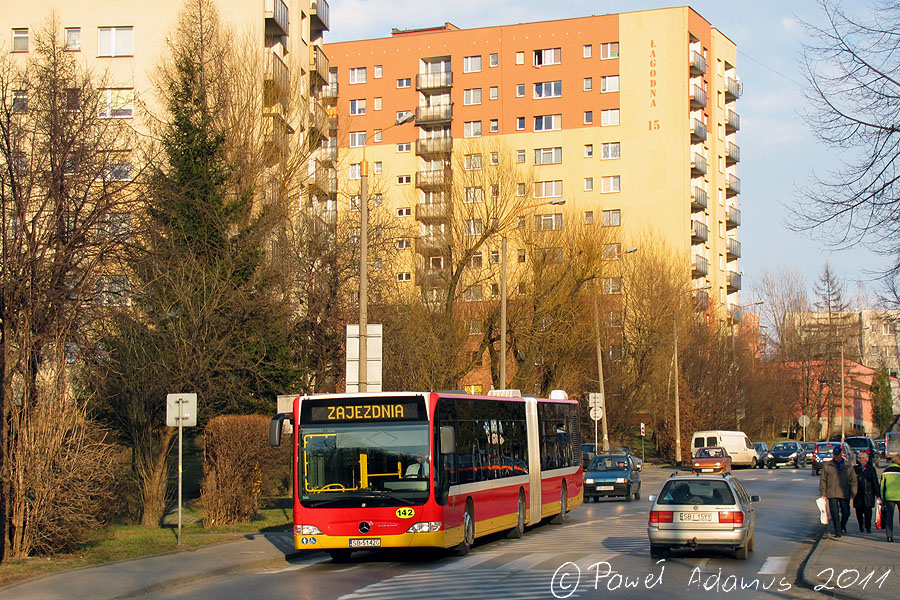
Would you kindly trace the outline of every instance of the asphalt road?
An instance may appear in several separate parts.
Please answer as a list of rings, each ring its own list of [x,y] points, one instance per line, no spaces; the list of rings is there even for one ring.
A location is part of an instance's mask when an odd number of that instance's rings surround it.
[[[818,478],[811,477],[809,469],[743,470],[735,472],[749,493],[763,497],[757,506],[756,548],[747,561],[735,560],[730,553],[675,551],[660,563],[650,558],[646,527],[650,504],[645,498],[657,492],[671,471],[649,468],[644,471],[642,501],[607,500],[585,504],[571,512],[566,525],[542,525],[529,529],[522,540],[509,540],[497,535],[479,540],[467,557],[453,557],[437,551],[357,552],[348,564],[333,563],[328,556],[318,552],[303,556],[284,568],[245,575],[216,578],[164,591],[144,598],[207,600],[225,600],[261,597],[272,599],[409,600],[603,598],[689,598],[702,597],[755,598],[816,598],[812,591],[799,587],[795,580],[799,566],[809,553],[814,534],[819,528],[815,506]]]

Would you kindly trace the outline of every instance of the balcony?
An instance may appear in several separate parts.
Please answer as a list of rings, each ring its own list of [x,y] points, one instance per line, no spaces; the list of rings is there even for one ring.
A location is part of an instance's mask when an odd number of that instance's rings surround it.
[[[741,255],[741,246],[740,242],[736,239],[732,238],[727,238],[727,244],[726,257],[728,261],[737,260]]]
[[[263,133],[266,144],[273,149],[273,158],[283,156],[287,149],[289,136],[291,131],[283,115],[276,113],[265,113],[264,128]]]
[[[446,234],[440,234],[436,235],[427,235],[422,237],[416,238],[415,243],[416,252],[423,255],[432,255],[444,253],[449,251],[450,237]]]
[[[319,148],[317,152],[317,157],[320,162],[326,165],[332,166],[336,165],[337,161],[338,151],[336,146],[327,146]]]
[[[727,109],[725,115],[726,119],[725,126],[726,133],[732,133],[737,132],[740,128],[740,115],[733,110]]]
[[[695,153],[692,155],[691,166],[691,177],[699,177],[705,175],[707,172],[707,163],[706,158],[699,154]]]
[[[706,224],[692,219],[691,224],[691,243],[696,244],[705,243],[708,239],[708,228]]]
[[[698,290],[693,290],[692,294],[695,304],[695,308],[700,311],[705,311],[709,309],[709,295],[705,290],[697,289]]]
[[[731,142],[726,142],[726,153],[725,155],[726,165],[731,165],[736,163],[740,161],[740,148],[738,145]]]
[[[449,168],[442,170],[417,171],[416,175],[416,187],[423,189],[437,189],[449,185],[451,178],[451,172]]]
[[[706,73],[706,60],[702,54],[696,51],[691,51],[689,59],[690,74],[693,76],[698,76]]]
[[[725,81],[725,97],[726,101],[732,101],[738,99],[742,94],[743,87],[742,83],[735,78],[731,77],[727,77]]]
[[[310,55],[310,77],[319,79],[321,83],[327,83],[329,80],[329,60],[327,56],[319,46],[312,45]],[[316,85],[311,85],[311,87],[316,87]],[[314,81],[312,78],[312,84]]]
[[[727,175],[726,193],[726,197],[732,197],[740,193],[740,179],[737,177],[731,174]]]
[[[417,74],[416,81],[416,87],[417,91],[436,91],[449,89],[452,85],[452,72],[425,73]]]
[[[310,127],[320,133],[319,139],[328,137],[330,132],[328,112],[318,103],[312,102],[310,105]],[[314,139],[316,136],[312,136]]]
[[[691,119],[691,129],[690,131],[692,143],[701,143],[706,141],[707,137],[707,129],[705,124],[698,119]]]
[[[321,98],[329,105],[336,103],[338,95],[338,82],[333,82],[326,85],[322,88]]]
[[[266,67],[264,83],[264,102],[266,106],[272,106],[279,103],[285,103],[290,94],[290,84],[289,69],[281,57],[276,53],[269,51],[266,58]]]
[[[692,212],[699,212],[707,209],[708,205],[708,195],[706,191],[698,186],[694,186],[692,190],[691,201],[691,206]]]
[[[287,4],[282,0],[264,0],[265,32],[267,35],[280,36],[285,36],[289,35],[289,10]]]
[[[452,149],[452,137],[439,137],[437,138],[421,138],[416,140],[416,155],[423,156],[439,154],[449,154]]]
[[[735,304],[729,304],[727,309],[730,315],[732,324],[738,324],[742,322],[743,314],[743,310],[739,305]]]
[[[735,271],[727,271],[727,293],[735,293],[741,289],[741,274]]]
[[[691,86],[690,101],[690,107],[693,109],[705,108],[707,101],[706,92],[700,86],[695,84],[696,85]]]
[[[311,30],[319,32],[330,30],[330,6],[326,0],[312,0],[310,3],[309,15],[310,13],[310,26]],[[311,37],[318,37],[315,34]]]
[[[739,209],[732,207],[727,207],[726,212],[726,229],[733,229],[740,226],[741,220],[741,214]]]
[[[708,275],[708,261],[705,257],[698,255],[692,255],[692,278],[701,278]]]
[[[426,223],[439,222],[445,222],[449,220],[451,215],[451,204],[447,202],[440,202],[436,203],[424,204],[421,203],[416,205],[416,209],[415,216],[416,220]]]
[[[416,284],[426,288],[437,287],[446,284],[449,280],[450,270],[446,267],[417,267],[416,272]]]
[[[327,195],[332,193],[336,193],[336,182],[335,171],[329,168],[319,160],[310,161],[307,183],[311,189],[318,191],[322,195]]]
[[[452,118],[452,103],[432,106],[418,106],[416,109],[416,125],[422,125],[448,123]]]

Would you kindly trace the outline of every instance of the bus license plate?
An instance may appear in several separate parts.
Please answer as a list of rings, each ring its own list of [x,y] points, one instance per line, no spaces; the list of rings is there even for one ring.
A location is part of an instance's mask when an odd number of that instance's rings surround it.
[[[370,547],[381,547],[381,538],[363,538],[361,539],[349,539],[349,547],[353,548]]]
[[[614,486],[597,486],[597,491],[610,491],[614,490]]]
[[[680,521],[703,522],[712,522],[712,513],[705,512],[707,513],[680,513]]]

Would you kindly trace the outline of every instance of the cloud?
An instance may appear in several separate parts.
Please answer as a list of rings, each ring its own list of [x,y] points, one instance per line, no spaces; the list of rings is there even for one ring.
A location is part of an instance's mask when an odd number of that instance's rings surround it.
[[[800,23],[793,17],[784,17],[781,22],[782,29],[786,32],[790,34],[795,34],[801,31]]]

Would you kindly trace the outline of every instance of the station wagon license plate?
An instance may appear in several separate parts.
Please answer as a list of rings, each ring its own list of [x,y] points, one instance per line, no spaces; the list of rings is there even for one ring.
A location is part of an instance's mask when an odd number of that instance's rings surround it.
[[[680,513],[679,520],[683,522],[712,522],[712,513],[706,512],[701,513]]]
[[[610,491],[614,490],[614,486],[597,486],[597,491]]]
[[[363,538],[361,539],[349,539],[349,547],[353,548],[370,547],[381,547],[381,538]]]

